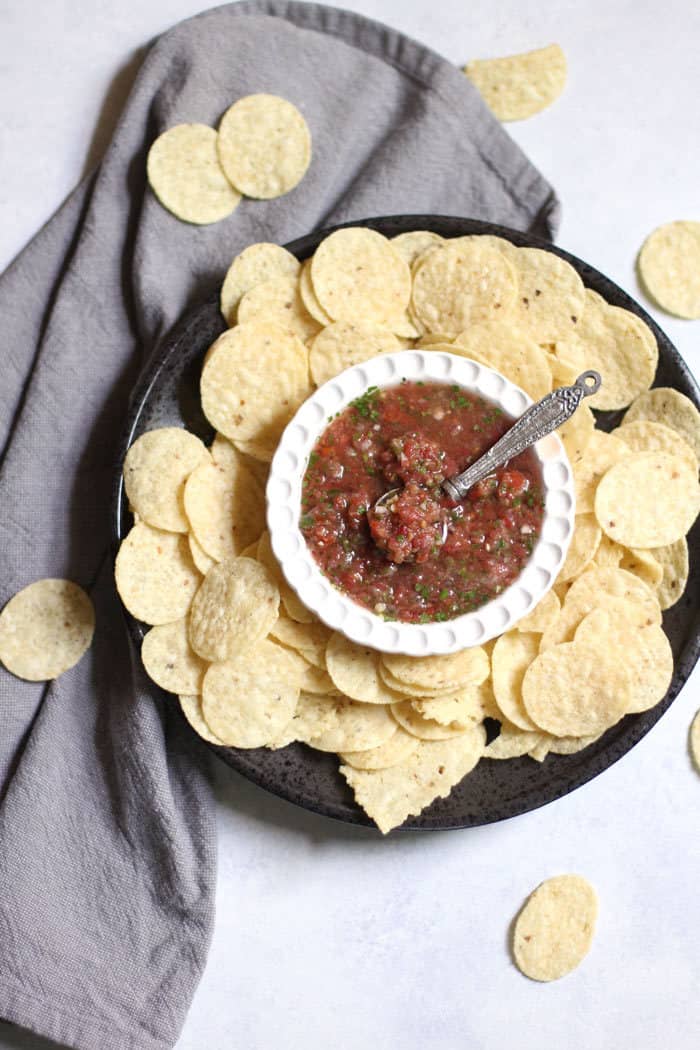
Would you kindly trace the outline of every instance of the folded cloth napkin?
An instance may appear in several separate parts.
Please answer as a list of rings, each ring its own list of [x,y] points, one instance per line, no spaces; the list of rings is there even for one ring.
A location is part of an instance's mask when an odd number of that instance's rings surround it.
[[[129,642],[112,580],[110,502],[116,446],[132,386],[156,344],[188,305],[214,293],[233,255],[253,241],[286,242],[318,226],[380,214],[433,212],[472,216],[551,236],[559,210],[553,191],[491,116],[464,74],[434,53],[381,24],[331,7],[273,1],[226,5],[180,24],[157,41],[146,57],[105,158],[0,279],[4,366],[0,394],[0,546],[0,603],[36,577],[65,575],[90,589],[97,609],[96,642],[79,665],[48,686],[23,683],[0,670],[0,1016],[82,1050],[150,1050],[174,1045],[204,965],[214,917],[215,815],[204,753],[167,698],[147,682]],[[208,227],[187,226],[165,211],[145,185],[147,147],[162,130],[180,122],[216,123],[231,101],[254,91],[280,94],[301,108],[313,133],[313,162],[295,191],[274,201],[244,201],[228,219]]]

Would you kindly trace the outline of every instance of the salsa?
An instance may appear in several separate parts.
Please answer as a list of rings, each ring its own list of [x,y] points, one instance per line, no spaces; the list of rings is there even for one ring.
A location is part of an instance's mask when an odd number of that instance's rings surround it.
[[[303,481],[300,527],[315,561],[334,585],[356,602],[386,619],[417,623],[449,620],[484,605],[516,580],[530,556],[541,529],[544,510],[542,475],[534,450],[527,450],[470,490],[465,500],[454,504],[441,489],[441,481],[469,466],[511,426],[514,420],[491,402],[452,384],[403,381],[392,388],[371,388],[331,420],[312,451]],[[377,499],[394,488],[399,490],[387,503],[374,508]]]

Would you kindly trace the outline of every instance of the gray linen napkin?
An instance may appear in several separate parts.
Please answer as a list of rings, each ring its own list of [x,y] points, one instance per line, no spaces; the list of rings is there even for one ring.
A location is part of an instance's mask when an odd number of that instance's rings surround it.
[[[105,158],[0,279],[3,356],[0,390],[0,551],[0,603],[38,576],[68,576],[90,589],[98,610],[95,646],[77,667],[46,687],[21,682],[0,670],[0,1015],[77,1049],[166,1048],[174,1044],[205,962],[214,917],[215,817],[203,750],[174,714],[172,703],[147,682],[129,645],[112,579],[109,507],[116,444],[131,387],[158,340],[188,306],[215,291],[232,256],[256,239],[285,242],[321,225],[378,214],[436,212],[484,218],[551,236],[559,209],[551,189],[491,116],[466,78],[438,55],[384,26],[347,12],[311,4],[261,2],[229,5],[199,15],[163,35],[148,53]],[[160,206],[145,185],[145,151],[160,131],[179,122],[201,121],[215,126],[228,103],[251,92],[279,93],[301,108],[312,130],[315,156],[305,179],[290,195],[268,202],[244,201],[228,220],[201,229],[178,222]]]

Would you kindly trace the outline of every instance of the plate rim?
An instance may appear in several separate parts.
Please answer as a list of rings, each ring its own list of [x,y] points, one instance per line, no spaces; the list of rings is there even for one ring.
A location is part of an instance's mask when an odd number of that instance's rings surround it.
[[[474,818],[451,821],[449,817],[429,817],[432,804],[415,817],[409,817],[395,832],[407,832],[462,829],[483,826],[534,811],[561,798],[594,779],[630,752],[661,718],[681,692],[700,656],[700,609],[675,665],[672,683],[664,699],[648,711],[632,716],[636,721],[627,724],[623,740],[612,739],[607,747],[590,756],[583,770],[577,763],[569,777],[560,778],[553,790],[545,790],[540,784],[518,793]],[[308,233],[283,245],[303,262],[323,238],[339,229],[364,225],[388,236],[413,230],[460,226],[462,230],[444,236],[490,235],[501,236],[518,246],[539,248],[555,254],[571,264],[581,276],[583,269],[606,298],[606,290],[651,328],[664,354],[682,375],[696,405],[700,410],[700,387],[685,360],[661,327],[637,300],[594,266],[540,236],[483,220],[453,215],[419,213],[377,216],[343,222]],[[160,337],[141,372],[129,398],[125,423],[117,443],[112,501],[110,507],[113,560],[124,534],[122,526],[126,501],[121,470],[148,397],[168,363],[179,340],[219,303],[217,294],[190,308]],[[381,834],[373,822],[353,800],[350,811],[316,797],[306,797],[300,790],[271,785],[265,771],[256,770],[254,758],[257,751],[222,747],[200,739],[176,704],[177,716],[219,759],[264,791],[304,809],[354,827],[364,827]],[[145,630],[119,601],[131,641],[139,649]],[[172,695],[160,690],[166,703]],[[625,720],[607,732],[619,729]],[[567,760],[574,756],[553,756]],[[306,747],[298,742],[291,747]]]

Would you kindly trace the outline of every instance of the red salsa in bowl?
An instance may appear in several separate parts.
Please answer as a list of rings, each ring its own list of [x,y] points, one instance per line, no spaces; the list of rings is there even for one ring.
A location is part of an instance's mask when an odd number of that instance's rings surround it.
[[[314,446],[303,478],[300,528],[315,561],[334,586],[363,607],[384,618],[409,623],[444,621],[469,613],[495,598],[521,575],[540,533],[544,515],[544,490],[540,463],[531,448],[473,488],[465,500],[455,504],[442,491],[440,482],[470,465],[500,438],[515,421],[492,402],[455,384],[428,381],[403,381],[394,387],[371,388],[331,419]],[[392,488],[400,491],[384,506],[374,509],[377,500]]]

